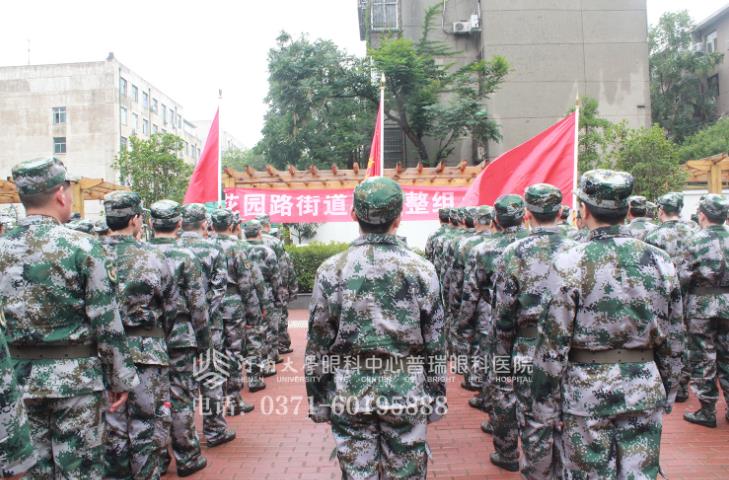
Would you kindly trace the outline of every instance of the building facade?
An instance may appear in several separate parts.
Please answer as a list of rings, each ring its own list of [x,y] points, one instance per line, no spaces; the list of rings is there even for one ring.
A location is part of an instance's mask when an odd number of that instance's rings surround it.
[[[694,50],[697,54],[718,52],[725,55],[724,61],[719,64],[715,72],[708,78],[707,87],[712,90],[718,96],[717,111],[719,116],[729,116],[729,59],[725,58],[729,55],[729,4],[727,6],[717,12],[698,24],[694,31]]]
[[[71,175],[105,179],[114,182],[119,182],[118,172],[112,166],[121,149],[128,147],[130,136],[146,138],[155,133],[169,132],[180,136],[185,142],[179,156],[192,164],[197,160],[202,147],[194,125],[185,119],[182,105],[165,94],[139,75],[122,64],[111,53],[105,61],[62,64],[0,67],[0,123],[3,127],[3,133],[0,137],[0,176],[4,178],[10,176],[12,166],[22,160],[52,155],[62,158]]]
[[[577,95],[597,98],[601,116],[612,121],[626,120],[631,127],[650,125],[650,108],[646,0],[445,0],[431,31],[431,39],[443,42],[459,54],[446,60],[458,66],[480,58],[488,59],[496,55],[504,56],[510,64],[510,73],[486,105],[489,114],[501,127],[502,141],[489,143],[487,151],[477,151],[469,138],[462,138],[448,161],[449,165],[464,160],[474,163],[493,158],[517,146],[566,115],[574,106]],[[429,0],[359,0],[360,38],[376,47],[385,35],[399,34],[406,38],[418,39],[422,32],[426,9],[434,3]],[[417,152],[393,126],[386,133],[386,145],[391,144],[390,165],[397,156],[393,151],[399,149],[406,164],[413,165],[418,161]]]

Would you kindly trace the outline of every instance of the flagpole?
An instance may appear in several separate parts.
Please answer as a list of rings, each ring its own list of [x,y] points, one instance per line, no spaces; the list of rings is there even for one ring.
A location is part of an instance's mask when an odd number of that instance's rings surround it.
[[[384,106],[385,79],[384,72],[382,73],[380,85],[380,113],[381,111],[380,120],[380,125],[377,127],[380,128],[380,176],[384,176],[384,119],[385,115]]]
[[[222,119],[221,113],[222,107],[222,89],[219,89],[218,119],[218,183],[217,181],[218,188],[217,203],[219,208],[222,208],[222,193],[223,195],[222,186],[222,163],[223,143],[221,123]]]
[[[581,104],[578,91],[576,99],[575,116],[574,148],[573,187],[573,210],[577,211],[577,200],[578,178],[578,172],[579,136],[580,109]]]

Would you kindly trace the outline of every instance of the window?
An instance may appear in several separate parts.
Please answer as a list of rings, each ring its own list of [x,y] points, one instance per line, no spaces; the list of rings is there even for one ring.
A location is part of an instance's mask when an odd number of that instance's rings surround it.
[[[182,119],[181,115],[179,115],[177,116],[178,124],[178,128],[182,128]]]
[[[167,125],[167,109],[165,105],[163,103],[162,106],[162,114],[163,124],[166,125]]]
[[[142,95],[143,103],[143,107],[145,110],[149,109],[149,96],[147,92],[143,92],[143,97]]]
[[[135,103],[139,103],[139,91],[137,86],[136,85],[132,85],[132,96],[133,100]]]
[[[143,135],[149,135],[149,122],[147,119],[143,119],[142,126],[142,131]]]
[[[120,138],[120,149],[123,151],[127,150],[128,147],[127,138],[122,136]]]
[[[189,156],[189,144],[188,142],[184,142],[184,146],[185,156]]]
[[[372,30],[376,31],[399,30],[399,0],[372,0],[371,9],[371,20]]]
[[[715,31],[706,36],[706,53],[714,53],[718,50],[717,37],[717,32]]]
[[[132,113],[132,124],[135,129],[138,129],[139,127],[139,118],[138,114],[134,113]]]
[[[120,107],[120,120],[122,125],[127,125],[128,123],[128,113],[126,108],[124,107]]]
[[[66,152],[66,137],[55,137],[53,138],[54,144],[54,154],[65,154]]]
[[[715,98],[719,97],[720,93],[719,84],[719,76],[720,75],[716,74],[708,78],[707,83],[708,88],[708,92],[711,96]]]
[[[63,124],[67,123],[66,122],[66,106],[62,107],[53,107],[52,111],[53,125]]]
[[[153,134],[157,134],[159,130],[157,125],[155,124],[153,124],[152,127],[152,132]]]
[[[153,98],[152,101],[152,111],[156,113],[158,112],[158,103],[157,99]]]
[[[120,77],[120,87],[119,85],[120,91],[120,96],[122,97],[126,97],[127,95],[127,80],[122,77]]]

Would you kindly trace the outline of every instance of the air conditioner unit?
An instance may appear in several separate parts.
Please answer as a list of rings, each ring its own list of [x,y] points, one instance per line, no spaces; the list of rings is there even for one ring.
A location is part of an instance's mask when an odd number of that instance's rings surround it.
[[[460,21],[453,23],[453,34],[459,35],[470,34],[472,30],[472,25],[470,21]]]

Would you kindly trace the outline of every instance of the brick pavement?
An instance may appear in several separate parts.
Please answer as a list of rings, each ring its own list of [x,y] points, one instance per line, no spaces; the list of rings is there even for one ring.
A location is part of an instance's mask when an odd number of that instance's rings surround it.
[[[256,411],[244,416],[229,418],[230,425],[237,430],[238,437],[235,441],[212,450],[203,449],[209,461],[209,467],[189,478],[217,480],[320,480],[340,478],[336,459],[330,459],[334,445],[329,426],[308,421],[302,369],[305,341],[306,311],[292,311],[291,335],[295,352],[285,357],[291,360],[278,366],[279,375],[265,379],[269,388],[254,394],[245,392],[244,399],[256,405]],[[448,384],[449,412],[445,419],[432,425],[429,431],[429,440],[433,454],[433,461],[429,467],[429,479],[487,480],[520,478],[495,467],[488,462],[488,454],[493,451],[491,437],[482,433],[479,426],[485,415],[469,407],[466,402],[473,395],[459,387],[460,377],[453,377]],[[718,429],[707,429],[686,423],[680,418],[683,412],[699,408],[694,397],[687,403],[677,405],[673,413],[664,420],[661,463],[666,476],[672,480],[706,480],[729,479],[729,424],[723,420],[724,406],[719,407],[720,422]],[[178,478],[172,473],[165,478]]]

